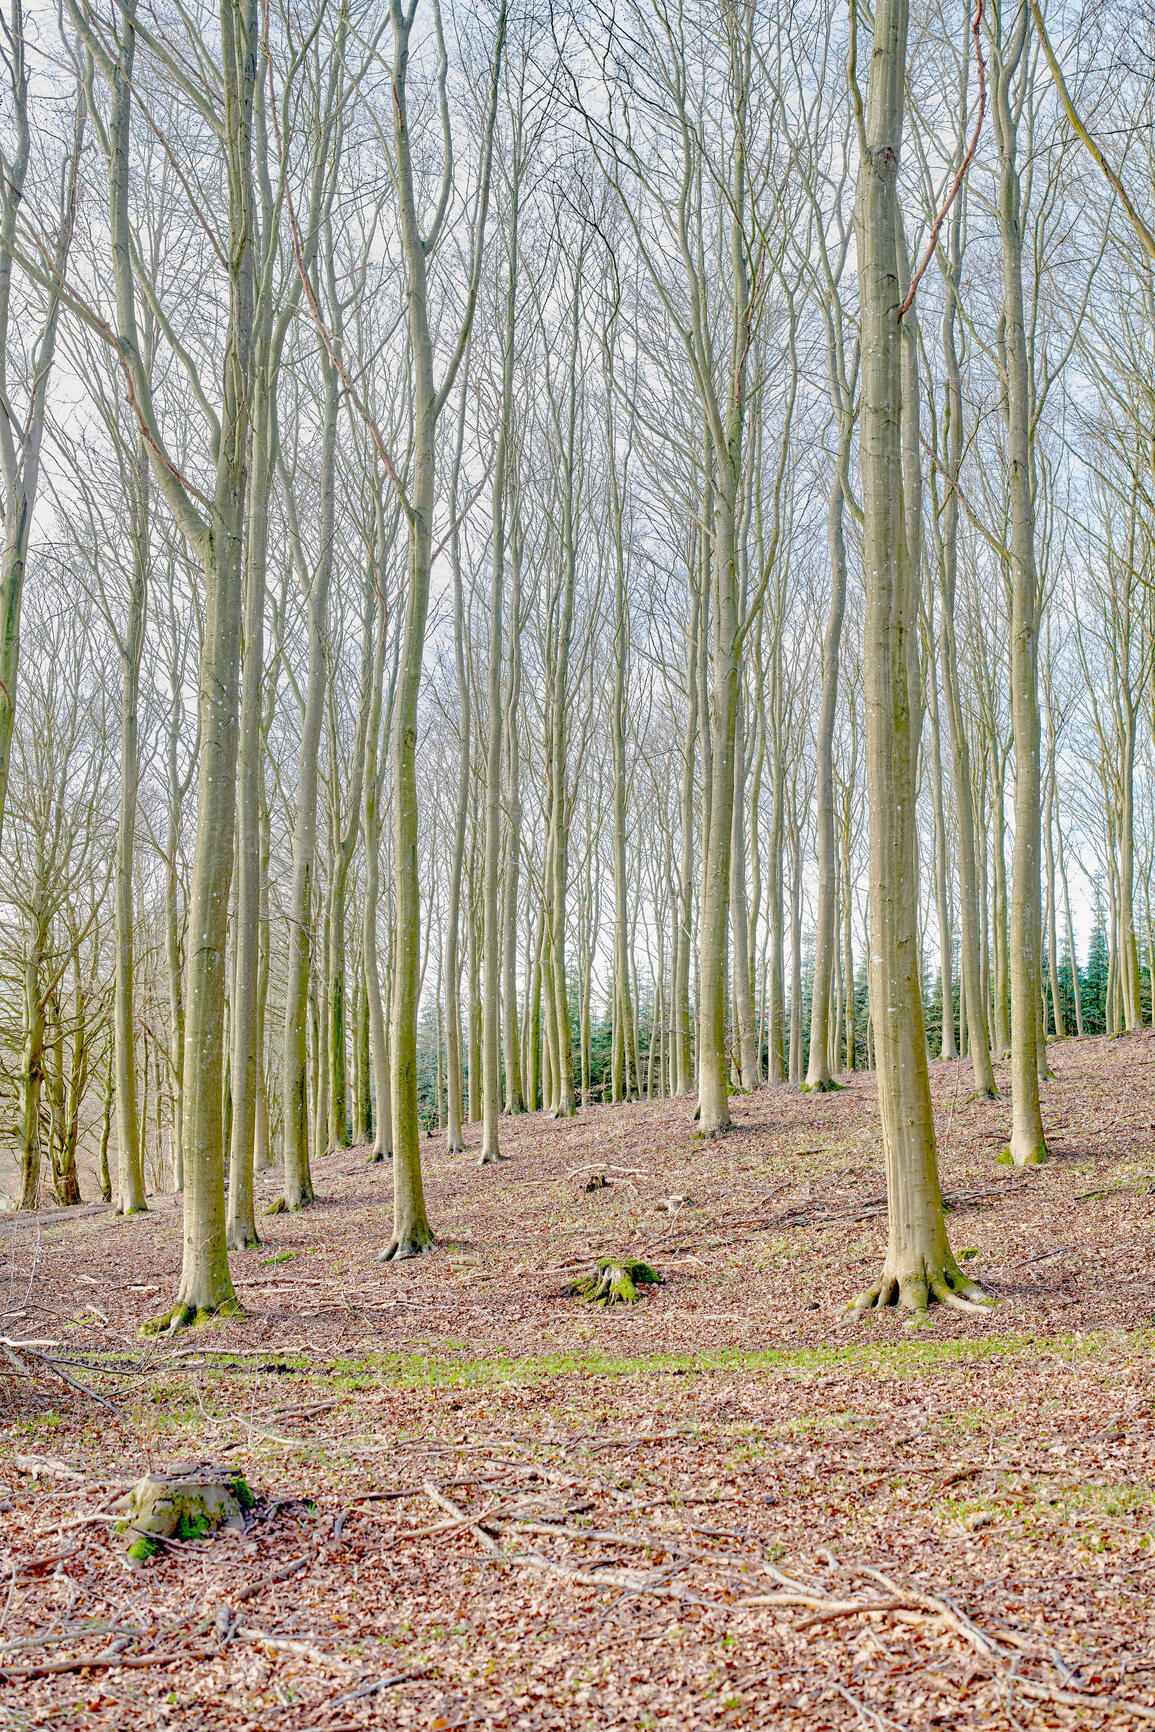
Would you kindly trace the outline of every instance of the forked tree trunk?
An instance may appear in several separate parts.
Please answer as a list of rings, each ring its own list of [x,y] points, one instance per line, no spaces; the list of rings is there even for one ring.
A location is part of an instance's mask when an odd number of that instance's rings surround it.
[[[410,1257],[423,1251],[434,1241],[425,1206],[420,1157],[417,1058],[417,1019],[419,1004],[420,909],[416,772],[418,705],[429,598],[433,516],[436,500],[436,427],[466,350],[477,298],[488,204],[493,137],[506,27],[504,4],[499,18],[476,208],[473,260],[466,307],[452,359],[439,389],[434,383],[434,342],[430,319],[428,268],[436,238],[422,234],[409,126],[407,76],[415,5],[405,14],[395,0],[392,9],[394,56],[392,71],[394,172],[407,283],[408,328],[413,398],[411,484],[406,507],[408,531],[407,588],[402,631],[393,740],[394,904],[394,957],[390,1030],[391,1099],[394,1142],[394,1225],[381,1260]]]
[[[109,223],[117,306],[117,358],[126,375],[155,477],[205,575],[205,631],[198,678],[200,744],[196,841],[189,908],[190,944],[184,1059],[184,1254],[176,1304],[150,1328],[174,1328],[236,1307],[225,1243],[223,1082],[225,1066],[226,936],[235,824],[241,581],[254,295],[254,211],[252,169],[252,120],[259,34],[258,9],[248,0],[226,0],[220,11],[221,79],[224,99],[220,131],[228,199],[229,295],[213,494],[206,521],[165,451],[138,338],[129,211],[131,130],[135,28],[130,8],[122,9],[116,59],[111,58],[86,17],[73,5],[69,13],[111,89],[111,105],[106,137],[109,167]]]

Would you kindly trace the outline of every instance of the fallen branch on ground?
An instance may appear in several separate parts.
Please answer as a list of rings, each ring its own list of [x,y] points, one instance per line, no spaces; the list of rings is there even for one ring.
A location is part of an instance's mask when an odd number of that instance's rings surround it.
[[[109,1649],[92,1656],[48,1662],[39,1666],[18,1668],[0,1667],[0,1676],[7,1681],[43,1678],[94,1669],[135,1668],[169,1665],[202,1659],[218,1658],[221,1650],[215,1647],[203,1649],[178,1649],[156,1654],[129,1655]]]
[[[1105,1693],[1074,1691],[1039,1680],[1006,1673],[1001,1668],[1017,1664],[1021,1657],[983,1630],[950,1599],[898,1585],[890,1577],[873,1568],[860,1571],[886,1589],[885,1596],[836,1598],[819,1593],[768,1565],[763,1572],[783,1585],[771,1593],[744,1597],[739,1603],[744,1606],[794,1606],[810,1609],[812,1614],[795,1627],[800,1631],[829,1619],[890,1613],[906,1622],[930,1620],[942,1623],[963,1639],[1009,1690],[1017,1690],[1035,1700],[1125,1714],[1155,1723],[1155,1706]],[[1045,1655],[1034,1656],[1048,1664],[1057,1664]]]

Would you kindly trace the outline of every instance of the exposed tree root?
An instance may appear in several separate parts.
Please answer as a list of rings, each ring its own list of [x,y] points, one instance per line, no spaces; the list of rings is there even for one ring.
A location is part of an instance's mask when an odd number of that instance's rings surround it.
[[[382,1164],[387,1161],[391,1161],[393,1157],[391,1149],[388,1151],[373,1149],[366,1158],[368,1164]]]
[[[593,1275],[566,1288],[567,1295],[584,1299],[587,1303],[604,1307],[615,1304],[635,1303],[639,1300],[638,1285],[661,1285],[661,1277],[647,1264],[633,1260],[604,1257],[598,1259]]]
[[[257,1248],[262,1244],[254,1226],[254,1229],[238,1229],[226,1239],[227,1248],[231,1251],[242,1251]]]
[[[400,1234],[395,1233],[389,1244],[378,1256],[377,1260],[383,1262],[405,1260],[419,1255],[433,1248],[437,1242],[431,1228],[426,1225],[421,1228],[414,1227]]]
[[[300,1197],[293,1202],[283,1195],[275,1199],[263,1212],[267,1215],[278,1214],[288,1212],[297,1212],[310,1206],[316,1199],[316,1194],[311,1184],[302,1189]]]
[[[965,1275],[953,1259],[933,1269],[924,1260],[901,1274],[887,1266],[874,1284],[850,1303],[848,1310],[853,1317],[891,1306],[919,1315],[925,1315],[932,1301],[957,1309],[982,1315],[995,1302],[984,1290]]]
[[[223,1301],[217,1306],[195,1306],[180,1300],[167,1312],[146,1322],[138,1333],[143,1336],[154,1336],[164,1334],[174,1334],[185,1328],[194,1327],[217,1320],[242,1319],[247,1317],[248,1313],[240,1301],[233,1297]]]
[[[508,1158],[498,1150],[493,1150],[489,1151],[484,1151],[479,1158],[479,1165],[483,1166],[495,1164]]]
[[[843,1092],[846,1086],[832,1079],[819,1080],[812,1083],[804,1082],[802,1086],[802,1092],[824,1093],[829,1092]]]

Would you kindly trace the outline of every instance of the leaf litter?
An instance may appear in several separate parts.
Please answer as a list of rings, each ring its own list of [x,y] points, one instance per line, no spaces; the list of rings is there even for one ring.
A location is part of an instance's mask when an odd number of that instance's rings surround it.
[[[1152,1196],[1155,1157],[1155,1036],[1055,1045],[1045,1104],[1055,1158],[1027,1175],[996,1166],[1010,1101],[970,1102],[966,1066],[932,1065],[950,1232],[1000,1306],[982,1320],[951,1311],[916,1329],[892,1313],[846,1327],[841,1312],[882,1255],[884,1189],[873,1079],[818,1098],[772,1088],[734,1100],[735,1132],[720,1144],[697,1141],[687,1101],[585,1109],[563,1134],[539,1116],[502,1122],[503,1165],[478,1170],[475,1126],[460,1156],[422,1145],[438,1250],[395,1268],[373,1260],[388,1234],[389,1175],[349,1150],[318,1163],[319,1207],[263,1220],[264,1249],[232,1264],[248,1317],[159,1344],[135,1334],[179,1270],[181,1217],[168,1198],[125,1222],[103,1213],[4,1222],[0,1244],[0,1334],[31,1341],[70,1377],[9,1373],[0,1384],[0,1725],[273,1729],[703,1727],[1136,1727],[1155,1722]],[[260,1495],[242,1530],[166,1545],[147,1569],[130,1569],[114,1539],[112,1505],[132,1478],[198,1457],[234,1465]],[[601,1256],[651,1263],[664,1282],[603,1313],[564,1294]],[[615,1181],[587,1192],[591,1171]]]

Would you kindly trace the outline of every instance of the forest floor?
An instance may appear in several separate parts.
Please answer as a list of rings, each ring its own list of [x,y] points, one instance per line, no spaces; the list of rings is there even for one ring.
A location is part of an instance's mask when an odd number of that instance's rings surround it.
[[[874,1277],[885,1241],[883,1175],[873,1079],[820,1098],[774,1088],[734,1100],[734,1133],[702,1144],[685,1101],[585,1110],[572,1122],[503,1122],[504,1164],[478,1169],[476,1125],[459,1157],[428,1141],[426,1191],[439,1248],[397,1268],[374,1260],[389,1234],[389,1174],[352,1149],[321,1162],[314,1209],[260,1220],[264,1246],[231,1260],[248,1318],[156,1343],[135,1332],[171,1300],[181,1253],[177,1198],[123,1222],[105,1211],[0,1218],[0,1334],[52,1342],[68,1373],[113,1404],[41,1379],[0,1381],[0,1726],[324,1729],[823,1727],[1135,1727],[1155,1721],[1155,1238],[1155,1036],[1054,1045],[1044,1108],[1053,1159],[1025,1173],[995,1163],[1009,1127],[1009,1101],[971,1103],[968,1065],[932,1066],[951,1242],[999,1305],[982,1318],[936,1308],[927,1326],[887,1313],[847,1325],[845,1304]],[[143,1471],[192,1460],[240,1465],[259,1500],[245,1531],[177,1545],[134,1572],[109,1533],[108,1503]],[[599,1312],[564,1294],[565,1285],[606,1252],[644,1258],[664,1277],[637,1305]]]

